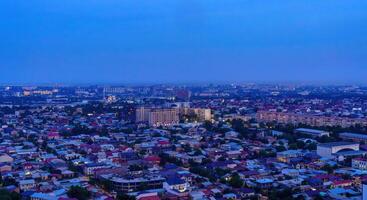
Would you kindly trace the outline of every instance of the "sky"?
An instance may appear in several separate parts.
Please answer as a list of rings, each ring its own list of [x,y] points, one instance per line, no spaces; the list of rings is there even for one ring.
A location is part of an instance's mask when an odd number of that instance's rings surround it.
[[[132,0],[0,0],[0,83],[13,84],[61,83],[78,84],[111,83],[192,83],[250,82],[367,83],[367,0],[361,0]]]

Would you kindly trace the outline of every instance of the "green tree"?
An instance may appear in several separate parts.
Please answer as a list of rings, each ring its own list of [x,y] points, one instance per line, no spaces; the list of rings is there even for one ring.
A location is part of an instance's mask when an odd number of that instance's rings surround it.
[[[296,150],[294,149],[298,149],[297,143],[292,143],[290,144],[289,145],[289,149]]]
[[[282,190],[278,190],[274,189],[270,191],[269,197],[270,199],[279,200],[290,200],[295,199],[292,196],[294,192],[290,189],[289,188]]]
[[[16,185],[17,184],[15,179],[9,177],[5,177],[3,180],[0,174],[0,185],[4,187],[12,185]]]
[[[203,127],[209,131],[212,131],[213,129],[213,124],[209,121],[205,121],[203,125]]]
[[[243,182],[238,174],[239,173],[233,173],[231,178],[229,182],[229,185],[235,188],[241,188],[243,186]]]
[[[121,193],[117,195],[117,200],[135,200],[136,198],[132,196],[130,196],[124,193]]]
[[[79,200],[87,200],[91,197],[91,193],[86,189],[79,186],[71,186],[68,192],[67,191],[67,195],[71,198],[75,198]]]
[[[325,165],[321,168],[321,169],[328,172],[330,174],[334,172],[334,169],[331,165],[327,164]]]
[[[276,146],[276,148],[277,152],[281,152],[286,151],[286,148],[282,145],[278,146]]]
[[[20,200],[21,198],[20,194],[19,194],[15,192],[10,192],[6,190],[2,189],[0,191],[0,199],[3,200]]]

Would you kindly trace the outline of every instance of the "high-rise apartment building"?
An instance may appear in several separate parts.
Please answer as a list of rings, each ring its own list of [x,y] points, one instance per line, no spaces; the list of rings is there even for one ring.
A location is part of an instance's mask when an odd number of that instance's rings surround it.
[[[367,120],[363,118],[353,118],[337,117],[321,116],[304,114],[281,112],[258,111],[256,117],[259,122],[275,122],[285,124],[306,124],[312,126],[340,126],[345,128],[357,125],[367,126]]]
[[[139,107],[138,109],[137,107],[135,114],[136,122],[148,122],[149,118],[149,114],[152,109],[151,108]]]
[[[148,121],[150,126],[168,126],[176,124],[180,123],[179,122],[179,114],[177,109],[153,109],[149,114],[149,116]]]
[[[179,113],[178,109],[170,108],[149,108],[141,107],[136,109],[136,122],[147,122],[151,126],[168,126],[173,125],[179,123]]]

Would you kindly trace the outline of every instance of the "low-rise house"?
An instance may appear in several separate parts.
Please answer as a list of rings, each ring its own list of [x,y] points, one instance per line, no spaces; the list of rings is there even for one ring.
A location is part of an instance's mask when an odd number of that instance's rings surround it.
[[[262,179],[259,179],[255,181],[255,182],[257,186],[257,187],[262,188],[271,188],[274,182],[273,180],[266,178]]]
[[[28,191],[32,190],[36,188],[36,184],[35,180],[31,179],[27,180],[23,180],[19,181],[19,187],[21,191]]]
[[[332,187],[349,187],[353,185],[353,180],[337,180],[332,182]]]
[[[0,173],[9,172],[12,170],[12,166],[8,164],[4,163],[0,163]]]
[[[185,181],[184,180],[177,177],[173,177],[168,179],[163,183],[163,188],[168,192],[175,195],[180,196],[187,196],[187,192],[189,191],[190,187],[190,185]]]
[[[3,154],[1,155],[0,156],[0,163],[11,163],[15,160],[7,154]]]
[[[47,134],[47,139],[50,140],[56,140],[60,139],[60,136],[58,132],[51,132]]]
[[[237,192],[241,198],[242,199],[248,199],[255,195],[255,190],[248,188],[242,188],[237,191]]]
[[[289,151],[278,152],[277,155],[277,160],[280,162],[288,163],[290,162],[292,158],[298,158],[303,156],[305,154],[301,151],[297,150],[287,150]]]
[[[89,163],[91,164],[86,164],[83,169],[84,174],[88,175],[89,176],[94,175],[95,171],[99,169],[106,169],[111,167],[104,164],[98,163]]]
[[[32,200],[59,200],[59,199],[64,197],[65,198],[67,197],[65,189],[59,189],[61,190],[56,190],[49,193],[40,193],[38,192],[31,195],[30,198]]]
[[[159,165],[161,160],[159,156],[148,156],[143,159],[147,164],[152,165]]]
[[[232,193],[228,193],[223,195],[223,199],[232,200],[237,200],[238,198],[236,194]]]
[[[352,159],[352,167],[356,169],[365,170],[367,170],[367,159],[365,158],[356,158]]]

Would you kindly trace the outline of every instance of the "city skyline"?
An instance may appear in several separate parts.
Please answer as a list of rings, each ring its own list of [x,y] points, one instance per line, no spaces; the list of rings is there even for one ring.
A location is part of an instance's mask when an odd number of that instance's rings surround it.
[[[0,200],[250,200],[367,200],[367,0],[266,0],[60,0],[26,0],[22,1],[0,1],[0,137]]]

